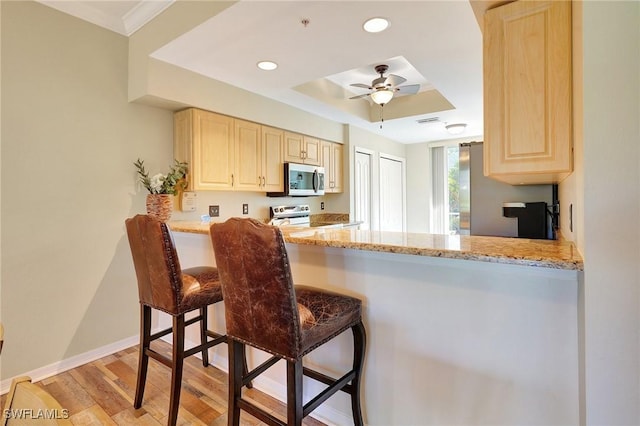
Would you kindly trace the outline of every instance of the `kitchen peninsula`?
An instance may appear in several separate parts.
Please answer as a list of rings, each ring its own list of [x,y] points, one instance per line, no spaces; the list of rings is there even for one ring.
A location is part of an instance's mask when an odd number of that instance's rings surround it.
[[[283,230],[295,282],[339,291],[362,299],[368,344],[364,373],[363,407],[367,425],[506,424],[579,424],[579,379],[578,296],[583,274],[583,261],[570,242],[559,241],[381,232],[350,229],[292,228]],[[215,263],[207,230],[210,225],[193,222],[171,222],[171,227],[183,267]],[[330,343],[305,359],[308,364],[331,373],[348,369],[351,336],[345,332],[334,345]],[[338,394],[313,413],[320,419],[332,424],[352,424],[347,396]],[[281,399],[284,395],[284,368],[278,364],[257,387]],[[214,364],[226,371],[226,351],[224,347],[215,351]],[[215,328],[224,328],[224,316],[218,308],[212,314]],[[249,361],[254,366],[266,358],[262,353],[250,352]],[[318,390],[315,382],[305,382],[310,394]]]

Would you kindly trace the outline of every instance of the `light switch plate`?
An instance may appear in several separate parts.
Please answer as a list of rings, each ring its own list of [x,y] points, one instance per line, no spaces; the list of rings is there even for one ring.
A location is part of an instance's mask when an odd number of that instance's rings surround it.
[[[219,205],[210,205],[209,208],[209,216],[212,217],[219,217]]]

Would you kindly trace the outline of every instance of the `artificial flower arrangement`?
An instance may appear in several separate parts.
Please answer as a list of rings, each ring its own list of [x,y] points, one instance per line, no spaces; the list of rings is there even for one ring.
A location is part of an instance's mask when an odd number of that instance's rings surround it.
[[[170,167],[168,174],[159,173],[150,177],[144,166],[144,161],[139,159],[134,164],[137,170],[137,173],[142,184],[151,194],[169,194],[174,195],[178,192],[185,190],[187,185],[186,177],[188,170],[188,163],[182,162],[175,160],[174,165]]]

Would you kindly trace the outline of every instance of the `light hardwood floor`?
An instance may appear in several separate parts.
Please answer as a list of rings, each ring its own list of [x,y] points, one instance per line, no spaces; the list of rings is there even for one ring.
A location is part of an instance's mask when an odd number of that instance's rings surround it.
[[[138,357],[138,347],[132,347],[36,383],[44,388],[58,400],[62,407],[69,410],[70,418],[74,425],[166,425],[169,401],[170,369],[150,359],[145,392],[142,408],[133,409]],[[204,368],[200,360],[190,356],[185,362],[178,420],[179,425],[227,425],[227,374],[212,366]],[[248,389],[245,395],[252,400],[280,417],[284,417],[285,405],[258,390]],[[243,412],[241,419],[241,425],[261,425],[265,424]],[[170,354],[171,346],[161,340],[153,344],[154,349]],[[309,426],[321,426],[325,424],[308,417],[303,424]],[[6,394],[0,400],[3,408]]]

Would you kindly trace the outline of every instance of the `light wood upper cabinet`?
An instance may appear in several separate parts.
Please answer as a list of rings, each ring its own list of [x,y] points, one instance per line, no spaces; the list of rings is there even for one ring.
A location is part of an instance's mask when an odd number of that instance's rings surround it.
[[[234,183],[234,189],[239,190],[260,191],[262,184],[262,150],[261,152],[262,139],[261,126],[255,123],[238,119],[234,119],[235,146]]]
[[[517,1],[486,11],[483,30],[484,46],[484,175],[513,184],[530,184],[557,183],[570,174],[573,166],[571,92],[572,88],[571,47],[571,1]]]
[[[325,193],[343,193],[343,145],[341,144],[325,141],[321,141],[322,157],[322,165],[325,169]]]
[[[272,191],[276,192],[284,190],[282,157],[284,132],[255,123],[197,109],[192,108],[176,113],[174,117],[174,154],[176,159],[189,162],[189,189],[199,190]]]
[[[321,165],[321,144],[319,139],[312,137],[308,136],[304,136],[303,140],[304,142],[304,164]]]
[[[321,165],[321,148],[320,139],[291,132],[285,132],[285,145],[284,162],[291,162],[315,165]]]
[[[269,192],[279,192],[284,190],[284,172],[283,161],[284,139],[284,130],[273,128],[266,126],[261,126],[262,130],[262,186],[261,190]]]
[[[202,110],[188,109],[175,113],[174,118],[174,157],[180,161],[186,161],[189,165],[189,190],[228,190],[233,188],[233,171],[235,154],[234,143],[234,127],[232,118]]]

